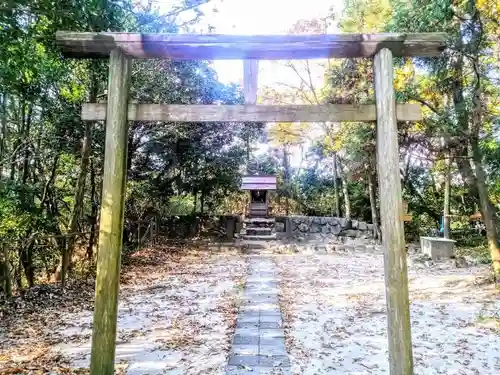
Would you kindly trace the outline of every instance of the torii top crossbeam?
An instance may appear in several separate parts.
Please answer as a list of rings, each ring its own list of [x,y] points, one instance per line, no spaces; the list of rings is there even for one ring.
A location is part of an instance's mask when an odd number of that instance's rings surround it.
[[[113,49],[119,48],[130,57],[139,58],[163,58],[192,60],[253,59],[262,60],[332,58],[372,57],[383,48],[391,50],[393,56],[437,56],[445,47],[446,33],[425,33],[411,34],[391,33],[369,34],[334,34],[312,35],[275,35],[249,36],[209,34],[205,35],[181,34],[103,33],[58,31],[56,35],[56,39],[64,54],[69,57],[86,58],[107,57]]]

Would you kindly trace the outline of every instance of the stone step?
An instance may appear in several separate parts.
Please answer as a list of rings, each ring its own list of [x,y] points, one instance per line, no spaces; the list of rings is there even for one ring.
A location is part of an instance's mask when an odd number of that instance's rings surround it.
[[[250,210],[248,214],[249,217],[252,218],[263,218],[267,217],[267,210]]]
[[[252,217],[250,218],[245,218],[244,223],[249,224],[274,224],[276,220],[274,219],[276,218],[258,217]]]
[[[247,224],[245,223],[242,228],[243,229],[241,230],[251,228],[249,229],[256,228],[265,228],[269,229],[274,230],[275,226],[275,224],[273,223],[257,223]]]
[[[252,235],[246,234],[241,237],[245,240],[270,241],[272,241],[277,239],[276,233],[272,233],[274,234],[266,235]]]
[[[249,211],[267,211],[268,209],[268,207],[264,206],[252,206],[254,207],[249,207]]]
[[[257,202],[253,202],[248,205],[251,207],[267,207],[268,205],[267,203]]]
[[[242,230],[241,234],[244,235],[271,235],[272,233],[272,228],[268,227],[247,227],[246,229]]]
[[[266,250],[270,250],[271,252],[273,242],[269,241],[255,240],[244,240],[241,242],[241,246],[246,249],[253,250],[260,250],[258,251]]]

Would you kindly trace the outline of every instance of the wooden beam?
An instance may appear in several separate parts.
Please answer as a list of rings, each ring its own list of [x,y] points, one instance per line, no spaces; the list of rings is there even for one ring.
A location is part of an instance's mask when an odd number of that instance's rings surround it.
[[[206,34],[207,35],[177,34],[104,33],[57,31],[56,40],[65,56],[79,58],[108,56],[113,49],[120,48],[128,55],[135,58],[163,58],[188,60],[247,59],[264,60],[365,57],[371,57],[383,48],[389,48],[395,56],[437,56],[445,49],[446,33],[423,33],[413,34],[391,33],[369,34],[334,34],[312,35],[272,35],[250,36]]]
[[[244,77],[243,81],[244,101],[245,104],[255,105],[257,102],[258,80],[258,60],[243,60],[243,73]],[[245,173],[248,174],[249,170],[251,150],[251,144],[250,139],[252,131],[251,125],[250,127],[246,127],[244,134],[245,138],[246,150],[246,154]]]
[[[244,67],[243,71],[244,75],[244,82],[243,86],[244,92],[244,98],[245,104],[250,104],[254,105],[257,101],[258,81],[258,60],[243,60]]]
[[[195,122],[319,122],[334,121],[342,122],[373,121],[377,119],[375,105],[356,105],[342,104],[313,106],[309,105],[173,105],[151,104],[135,104],[129,103],[128,112],[128,121]],[[107,105],[103,103],[87,103],[82,106],[81,116],[83,120],[89,120],[96,121],[105,119]],[[402,121],[418,121],[422,119],[421,109],[418,104],[398,104],[397,109],[397,120]]]
[[[129,92],[131,65],[131,60],[121,50],[117,49],[111,52],[109,68],[108,87],[108,100],[106,128],[103,184],[102,189],[102,204],[100,214],[99,249],[97,263],[96,292],[93,327],[91,358],[91,375],[114,375],[114,364],[117,321],[117,312],[123,227],[127,158],[128,125],[127,120],[127,107]]]
[[[393,83],[393,57],[391,51],[383,48],[374,58],[374,65],[375,88],[377,115],[377,166],[380,196],[380,207],[384,261],[388,330],[390,375],[413,375],[413,364],[408,290],[408,282],[404,233],[402,196],[399,163],[400,165],[399,153],[395,98]]]

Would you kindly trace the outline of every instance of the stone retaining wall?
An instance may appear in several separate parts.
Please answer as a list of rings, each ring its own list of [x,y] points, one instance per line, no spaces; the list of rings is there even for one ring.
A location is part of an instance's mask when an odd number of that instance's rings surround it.
[[[159,227],[158,231],[167,238],[190,238],[196,236],[204,235],[208,236],[212,235],[219,236],[221,228],[225,230],[231,238],[234,233],[238,233],[241,229],[241,216],[237,215],[222,215],[218,216],[202,215],[181,215],[177,216],[162,217],[158,222]]]
[[[373,238],[373,225],[365,222],[354,220],[347,220],[346,218],[328,217],[289,216],[277,218],[276,232],[284,232],[285,237],[300,239],[300,238],[307,239],[311,237],[317,237],[318,234],[325,235],[332,235],[340,237],[363,238]]]

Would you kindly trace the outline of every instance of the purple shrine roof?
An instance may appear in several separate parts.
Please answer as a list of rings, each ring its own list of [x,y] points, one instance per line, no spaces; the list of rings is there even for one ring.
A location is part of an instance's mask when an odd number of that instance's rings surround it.
[[[241,190],[276,190],[277,181],[276,176],[265,175],[267,176],[243,176],[242,181]]]

